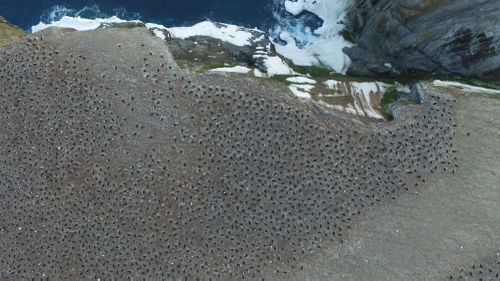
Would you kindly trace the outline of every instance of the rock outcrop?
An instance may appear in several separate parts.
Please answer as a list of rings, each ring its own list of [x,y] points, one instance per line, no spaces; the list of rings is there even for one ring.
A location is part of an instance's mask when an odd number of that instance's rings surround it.
[[[413,73],[427,73],[445,75],[457,75],[491,80],[500,78],[500,2],[496,0],[480,0],[476,1],[464,0],[356,0],[348,16],[347,32],[358,46],[343,51],[355,61],[348,72],[355,74],[383,75],[393,73],[384,64],[389,63],[402,72]]]
[[[15,39],[22,37],[26,34],[23,30],[9,23],[8,23],[6,19],[0,16],[0,47],[7,45],[10,42]]]

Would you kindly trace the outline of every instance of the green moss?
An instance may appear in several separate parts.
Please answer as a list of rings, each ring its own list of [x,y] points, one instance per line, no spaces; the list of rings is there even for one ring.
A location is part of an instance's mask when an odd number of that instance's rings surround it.
[[[287,83],[286,79],[291,76],[285,75],[276,75],[266,78],[269,80],[278,82],[287,84]]]
[[[338,97],[325,97],[321,98],[323,101],[329,104],[333,104],[346,106],[351,103],[355,101],[354,100],[352,96],[340,96]]]
[[[397,96],[397,89],[395,85],[391,85],[393,86],[388,87],[385,92],[381,100],[380,105],[381,108],[383,112],[387,114],[389,110],[390,105],[394,103],[398,99]]]
[[[18,38],[20,38],[26,35],[26,32],[25,32],[19,28],[7,22],[4,18],[0,16],[0,47],[7,45],[10,42]]]
[[[355,42],[355,35],[356,37],[355,33],[352,32],[346,29],[345,29],[341,31],[340,34],[345,40],[351,42]]]
[[[471,95],[478,96],[480,96],[481,97],[493,99],[500,100],[500,94],[491,94],[477,93],[475,93]]]
[[[286,80],[286,79],[291,76],[281,75],[277,75],[269,77],[268,77],[265,79],[280,87],[281,88],[288,88],[289,83]]]
[[[334,72],[326,67],[316,66],[299,66],[294,64],[290,64],[291,68],[296,72],[305,75],[309,75],[313,77],[324,77],[331,76]]]

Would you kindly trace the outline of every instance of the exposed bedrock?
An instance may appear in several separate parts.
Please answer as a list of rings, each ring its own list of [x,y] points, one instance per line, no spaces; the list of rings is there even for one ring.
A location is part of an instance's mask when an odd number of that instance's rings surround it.
[[[391,63],[398,71],[411,73],[418,72],[445,75],[457,75],[491,80],[500,78],[500,2],[496,0],[452,0],[356,0],[348,16],[348,32],[357,46],[343,51],[354,60],[349,72],[353,74],[377,75],[391,73],[384,63]]]

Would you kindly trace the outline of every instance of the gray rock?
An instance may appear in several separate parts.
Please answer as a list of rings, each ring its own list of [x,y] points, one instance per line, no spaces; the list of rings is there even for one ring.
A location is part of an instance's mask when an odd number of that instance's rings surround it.
[[[411,91],[409,97],[411,100],[417,103],[421,103],[424,98],[424,91],[421,84],[418,82],[411,86]]]
[[[382,75],[387,76],[397,74],[394,68],[387,66],[385,61],[379,57],[368,51],[364,49],[355,46],[350,48],[344,48],[343,51],[345,53],[351,58],[352,62],[347,74],[355,76],[380,76]]]
[[[496,0],[479,0],[475,1],[465,0],[448,1],[442,0],[357,0],[348,15],[348,29],[354,41],[363,51],[349,49],[344,52],[356,62],[353,66],[358,73],[361,65],[368,69],[374,58],[392,63],[395,68],[403,72],[410,73],[424,72],[433,74],[450,75],[457,75],[491,80],[500,78],[500,24],[498,20],[500,13],[500,2]]]

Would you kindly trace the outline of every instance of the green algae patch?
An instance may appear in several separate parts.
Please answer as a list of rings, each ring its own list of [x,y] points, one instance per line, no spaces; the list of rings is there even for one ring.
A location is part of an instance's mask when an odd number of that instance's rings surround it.
[[[325,67],[315,66],[301,66],[293,64],[289,66],[296,72],[300,74],[306,75],[310,75],[312,77],[324,77],[331,76],[334,72],[331,70]]]
[[[8,44],[12,41],[19,38],[23,37],[27,34],[23,30],[11,24],[4,18],[0,16],[0,47],[6,46]]]
[[[391,85],[393,86],[388,87],[385,92],[380,102],[380,106],[382,110],[383,113],[387,114],[389,113],[389,109],[391,104],[395,103],[398,98],[397,95],[397,88],[395,85]]]

